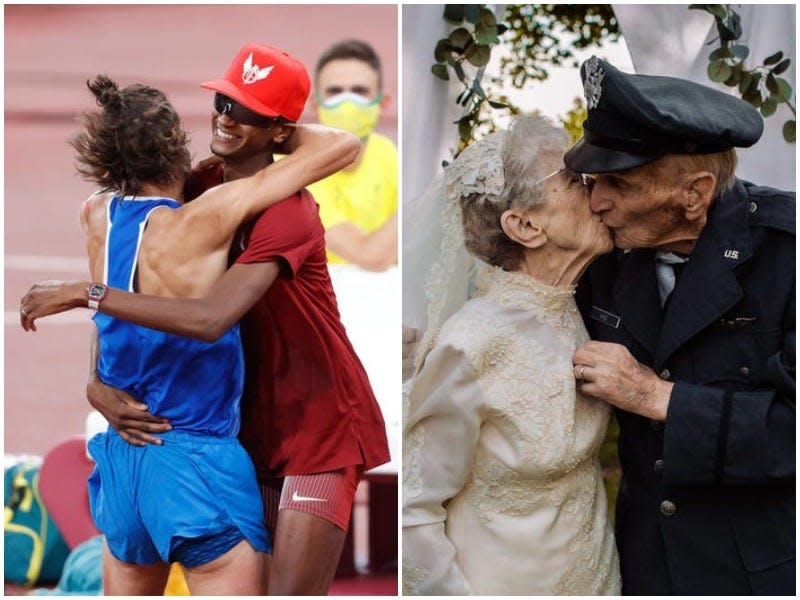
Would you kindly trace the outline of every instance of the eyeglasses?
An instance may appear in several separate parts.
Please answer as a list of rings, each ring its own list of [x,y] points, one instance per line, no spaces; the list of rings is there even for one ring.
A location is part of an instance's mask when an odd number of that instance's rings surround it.
[[[263,116],[249,109],[238,102],[220,93],[216,93],[214,99],[214,109],[221,115],[226,115],[231,119],[243,125],[267,128],[277,123],[279,124],[285,122],[283,119]]]
[[[563,172],[567,172],[572,180],[579,183],[590,191],[595,183],[596,177],[594,176],[569,170],[565,167],[563,167],[545,176],[533,184],[533,186],[539,185],[550,178]]]
[[[570,172],[582,186],[584,186],[590,193],[596,182],[596,176],[584,173],[579,173],[571,171]]]
[[[531,187],[534,187],[545,182],[546,181],[551,178],[565,172],[568,173],[572,181],[579,183],[590,193],[596,180],[596,176],[575,172],[570,170],[565,167],[561,168],[552,172],[533,183]],[[512,200],[509,196],[507,203],[506,210],[511,209]]]

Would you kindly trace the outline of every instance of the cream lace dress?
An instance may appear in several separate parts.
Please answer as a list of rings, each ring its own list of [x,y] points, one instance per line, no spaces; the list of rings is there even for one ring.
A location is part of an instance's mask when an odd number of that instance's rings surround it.
[[[405,594],[446,595],[595,595],[620,593],[619,569],[597,452],[606,432],[610,412],[607,404],[577,395],[571,359],[575,349],[589,339],[573,299],[573,290],[546,286],[524,274],[485,268],[474,297],[446,322],[406,398],[403,449],[403,588]]]

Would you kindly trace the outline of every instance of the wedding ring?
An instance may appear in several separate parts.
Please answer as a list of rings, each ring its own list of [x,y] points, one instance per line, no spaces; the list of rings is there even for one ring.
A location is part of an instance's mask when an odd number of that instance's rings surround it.
[[[21,315],[27,317],[28,315],[28,314],[21,306],[20,311]]]
[[[581,365],[579,369],[578,375],[578,379],[583,380],[585,380],[585,378],[584,374],[586,366],[585,365]]]

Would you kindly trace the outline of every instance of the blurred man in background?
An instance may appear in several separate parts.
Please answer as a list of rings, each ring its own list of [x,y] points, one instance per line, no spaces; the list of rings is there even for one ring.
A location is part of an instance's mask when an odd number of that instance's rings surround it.
[[[383,271],[397,263],[397,152],[392,140],[373,131],[382,110],[391,99],[383,93],[380,60],[371,46],[359,40],[346,40],[333,45],[320,56],[315,71],[316,101],[320,123],[347,130],[357,135],[362,141],[361,152],[353,165],[309,187],[320,208],[320,217],[326,229],[326,241],[329,263],[334,264],[351,263],[369,271]]]

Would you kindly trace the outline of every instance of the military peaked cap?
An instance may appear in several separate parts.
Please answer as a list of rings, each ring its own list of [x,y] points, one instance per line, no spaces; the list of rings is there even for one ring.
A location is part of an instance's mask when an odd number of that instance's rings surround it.
[[[628,74],[593,56],[582,65],[581,72],[589,115],[584,124],[584,136],[565,154],[565,163],[571,170],[587,173],[616,172],[645,164],[667,154],[703,154],[719,152],[735,147],[748,147],[757,142],[763,131],[763,121],[758,111],[751,105],[731,95],[687,80],[672,77]]]

